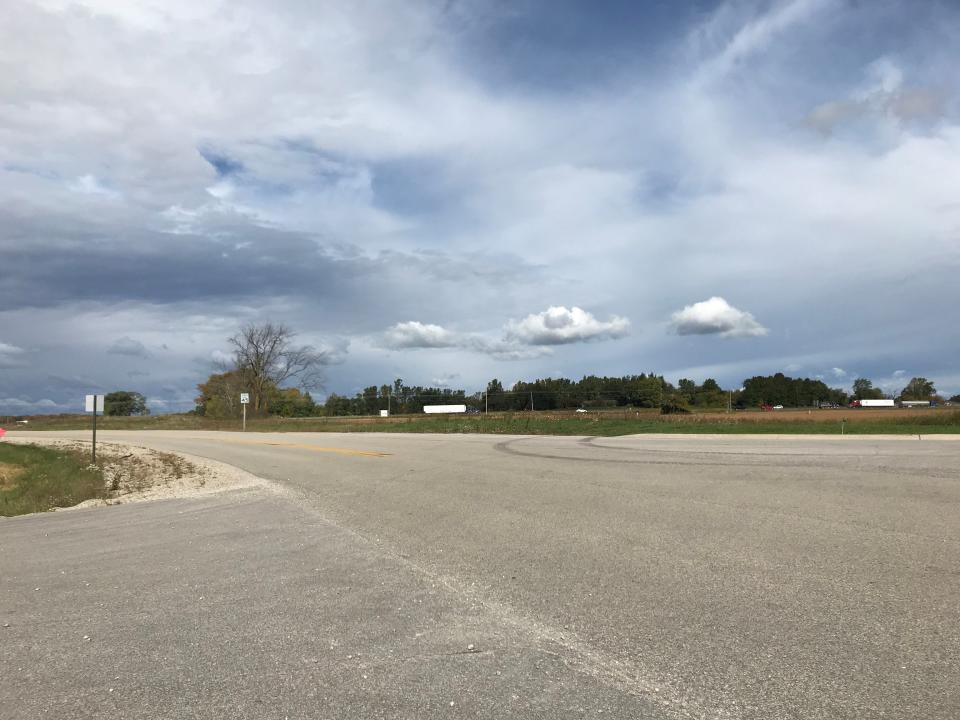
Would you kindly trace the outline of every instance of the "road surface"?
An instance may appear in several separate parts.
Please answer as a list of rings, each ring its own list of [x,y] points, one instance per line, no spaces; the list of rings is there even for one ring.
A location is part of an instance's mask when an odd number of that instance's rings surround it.
[[[677,437],[580,438],[428,435],[171,432],[103,432],[100,438],[215,458],[277,482],[278,493],[241,493],[40,515],[0,522],[0,717],[433,718],[568,717],[667,718],[960,718],[960,439]]]

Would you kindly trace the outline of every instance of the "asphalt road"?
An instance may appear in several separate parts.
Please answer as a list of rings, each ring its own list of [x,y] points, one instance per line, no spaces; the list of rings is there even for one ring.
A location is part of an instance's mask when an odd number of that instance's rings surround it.
[[[278,482],[279,493],[238,493],[0,520],[0,704],[0,717],[233,718],[546,718],[600,716],[631,718],[960,718],[960,439],[673,437],[580,438],[366,434],[229,434],[206,432],[112,432],[101,437],[222,460]]]

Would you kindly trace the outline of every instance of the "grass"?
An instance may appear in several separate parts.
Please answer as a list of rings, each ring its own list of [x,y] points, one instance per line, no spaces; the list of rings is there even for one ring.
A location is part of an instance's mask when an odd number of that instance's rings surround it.
[[[334,418],[315,420],[262,421],[251,429],[267,431],[292,430],[322,432],[489,433],[496,434],[570,435],[611,436],[642,433],[793,434],[960,434],[960,411],[923,415],[876,417],[854,413],[843,415],[805,415],[775,416],[765,413],[714,413],[662,416],[656,413],[633,412],[567,413],[510,413],[469,416],[416,416],[391,418],[386,422],[379,418]]]
[[[401,415],[388,418],[372,417],[344,417],[289,419],[276,418],[248,419],[248,432],[396,432],[419,433],[471,433],[609,436],[642,433],[798,434],[836,435],[842,434],[960,434],[960,409],[937,409],[904,409],[789,410],[773,412],[741,411],[732,413],[709,411],[680,415],[661,415],[655,410],[616,409],[579,414],[569,411],[550,411],[441,416],[431,415]],[[125,418],[111,417],[98,419],[98,428],[105,430],[179,429],[184,430],[240,430],[240,420],[217,420],[187,414]],[[24,429],[36,430],[90,429],[90,416],[35,416]],[[5,426],[16,432],[17,427],[9,423]]]
[[[239,420],[216,420],[188,413],[156,415],[143,417],[126,417],[98,416],[97,421],[98,430],[134,429],[141,430],[167,429],[172,430],[201,430],[233,429],[239,426]],[[92,420],[90,415],[78,414],[63,414],[59,415],[42,415],[27,417],[28,425],[17,425],[17,418],[13,416],[0,417],[0,426],[11,432],[18,430],[63,430],[90,429]]]
[[[99,468],[89,466],[89,456],[74,451],[49,449],[30,445],[0,444],[0,517],[47,511],[55,507],[68,507],[92,498],[104,497],[107,493],[102,472]]]

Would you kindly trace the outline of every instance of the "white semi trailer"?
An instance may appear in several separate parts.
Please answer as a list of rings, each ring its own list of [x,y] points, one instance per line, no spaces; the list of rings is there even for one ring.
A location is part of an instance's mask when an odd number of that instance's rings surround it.
[[[891,408],[895,407],[895,403],[893,399],[863,399],[859,401],[861,407],[867,408],[868,407],[887,407]]]
[[[465,403],[460,405],[427,405],[422,408],[425,414],[441,414],[462,413],[466,413],[467,409]]]

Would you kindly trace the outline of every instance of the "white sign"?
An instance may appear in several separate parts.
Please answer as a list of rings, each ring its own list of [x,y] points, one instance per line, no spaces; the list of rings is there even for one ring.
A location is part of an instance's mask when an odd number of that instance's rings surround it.
[[[240,396],[240,400],[241,404],[249,404],[250,400],[249,397],[249,393],[241,393]]]
[[[85,395],[85,412],[94,412],[94,402],[96,402],[96,412],[104,412],[104,395]]]

